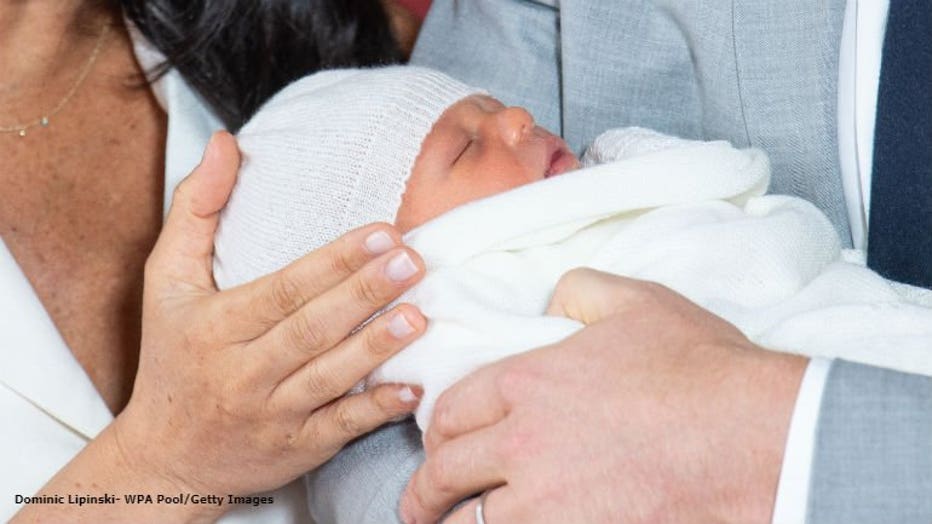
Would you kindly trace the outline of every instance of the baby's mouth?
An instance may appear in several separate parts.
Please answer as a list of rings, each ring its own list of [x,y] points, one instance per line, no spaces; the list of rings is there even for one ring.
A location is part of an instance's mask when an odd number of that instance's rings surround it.
[[[559,175],[578,168],[579,163],[576,157],[568,148],[564,141],[556,136],[552,136],[548,141],[548,151],[551,151],[548,167],[544,175],[547,178]]]

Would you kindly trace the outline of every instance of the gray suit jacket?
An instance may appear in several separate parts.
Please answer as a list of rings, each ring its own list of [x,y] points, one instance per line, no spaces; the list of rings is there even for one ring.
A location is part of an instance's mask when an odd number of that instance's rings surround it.
[[[560,132],[578,152],[601,131],[615,126],[640,125],[687,137],[730,140],[734,145],[761,147],[770,154],[773,167],[772,192],[797,195],[816,203],[830,217],[844,242],[850,243],[838,158],[836,138],[837,63],[845,0],[435,0],[412,61],[437,68],[489,91],[505,103],[526,106],[543,126]],[[830,373],[820,417],[808,512],[810,523],[932,522],[932,380],[838,361]],[[395,505],[406,480],[422,457],[415,429],[398,425],[359,441],[310,478],[311,505],[318,522],[385,522],[394,519]]]

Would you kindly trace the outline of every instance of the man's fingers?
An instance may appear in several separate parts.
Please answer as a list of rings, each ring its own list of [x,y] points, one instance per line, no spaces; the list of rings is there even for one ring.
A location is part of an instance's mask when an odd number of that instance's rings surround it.
[[[308,412],[341,396],[390,357],[400,351],[424,332],[427,322],[417,308],[408,304],[401,304],[376,319],[336,347],[317,356],[289,376],[276,387],[272,394],[271,401],[295,410]]]
[[[429,427],[424,438],[425,450],[429,453],[442,443],[463,434],[495,424],[507,416],[509,409],[507,401],[502,392],[514,382],[510,366],[511,359],[506,359],[482,368],[466,376],[443,393],[436,402]]]
[[[384,424],[412,412],[417,406],[423,391],[418,387],[395,384],[384,384],[360,393],[347,396],[327,405],[313,413],[306,423],[303,434],[304,441],[314,449],[331,449],[334,454],[351,440],[374,430]]]
[[[333,348],[349,335],[353,329],[415,284],[424,274],[423,262],[418,255],[408,248],[402,247],[393,250],[373,261],[344,281],[305,305],[299,310],[278,324],[254,342],[262,351],[255,352],[253,357],[259,360],[258,365],[277,378],[285,377]],[[418,319],[408,318],[413,323]]]
[[[219,213],[227,203],[236,180],[240,159],[235,139],[229,133],[220,131],[211,137],[200,164],[177,187],[162,231],[147,265],[147,277],[152,276],[151,283],[156,285],[160,283],[183,284],[202,291],[214,290],[212,266],[213,241],[219,218]]]
[[[471,495],[504,484],[505,480],[503,459],[497,452],[503,448],[503,425],[495,425],[459,437],[444,443],[428,453],[425,461],[413,475],[402,497],[401,512],[411,522],[435,522],[458,502]]]
[[[376,223],[353,230],[334,241],[300,258],[279,271],[229,290],[224,293],[222,308],[232,314],[239,324],[238,329],[254,337],[264,333],[311,301],[345,280],[374,259],[401,244],[401,236],[395,228],[388,224]]]
[[[518,513],[519,505],[513,490],[508,486],[503,486],[492,490],[484,498],[482,511],[483,519],[487,523],[510,522],[526,522]],[[475,524],[479,521],[476,516],[482,494],[470,500],[454,512],[450,516],[443,520],[443,524]]]

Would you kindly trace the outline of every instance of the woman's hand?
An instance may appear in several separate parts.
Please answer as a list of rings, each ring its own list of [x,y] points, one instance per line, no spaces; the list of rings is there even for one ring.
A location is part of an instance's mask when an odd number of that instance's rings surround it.
[[[433,523],[461,499],[490,489],[483,508],[486,522],[769,522],[792,407],[806,361],[802,357],[766,352],[754,345],[734,327],[662,285],[579,268],[566,274],[558,285],[548,311],[584,322],[588,326],[562,342],[495,362],[463,379],[439,397],[425,441],[426,460],[410,481],[401,504],[401,515],[406,523]],[[474,524],[477,500],[460,507],[445,523]]]
[[[353,385],[422,332],[426,321],[412,305],[398,306],[347,339],[350,331],[421,278],[423,265],[415,253],[401,246],[399,236],[387,225],[378,225],[354,231],[276,273],[231,290],[217,293],[211,275],[212,245],[219,214],[232,189],[238,166],[235,141],[228,135],[218,135],[209,146],[203,166],[178,186],[165,227],[146,266],[142,346],[139,371],[131,402],[116,424],[118,438],[140,467],[156,469],[196,492],[249,493],[279,486],[329,459],[348,441],[414,408],[416,397],[410,388],[392,385],[340,399]]]
[[[412,305],[399,305],[352,334],[353,329],[421,278],[424,264],[415,253],[401,245],[399,234],[384,223],[361,228],[306,256],[278,272],[236,288],[218,293],[212,278],[212,247],[219,214],[232,192],[240,160],[233,137],[224,133],[213,136],[200,166],[178,186],[165,226],[146,266],[141,356],[134,391],[128,406],[87,451],[97,462],[79,456],[43,489],[42,493],[64,493],[83,483],[101,492],[132,493],[129,489],[170,490],[196,494],[247,494],[276,488],[325,462],[350,440],[416,408],[420,391],[401,385],[384,385],[358,394],[344,395],[374,368],[422,334],[427,322]],[[94,475],[116,467],[119,474]]]

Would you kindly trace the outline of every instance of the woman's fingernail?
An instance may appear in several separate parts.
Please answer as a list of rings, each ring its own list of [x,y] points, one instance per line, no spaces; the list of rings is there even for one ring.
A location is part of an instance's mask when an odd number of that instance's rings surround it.
[[[386,274],[392,281],[399,282],[405,281],[415,275],[418,271],[418,267],[416,266],[407,252],[402,252],[391,259],[386,266]]]
[[[398,397],[400,401],[406,404],[414,403],[419,400],[421,395],[412,388],[410,386],[406,386],[399,390]]]
[[[406,338],[413,333],[415,329],[402,313],[398,313],[388,322],[388,330],[395,338],[400,339]]]
[[[378,231],[371,234],[365,239],[364,246],[368,252],[374,255],[379,255],[385,253],[395,246],[394,240],[384,231]]]

